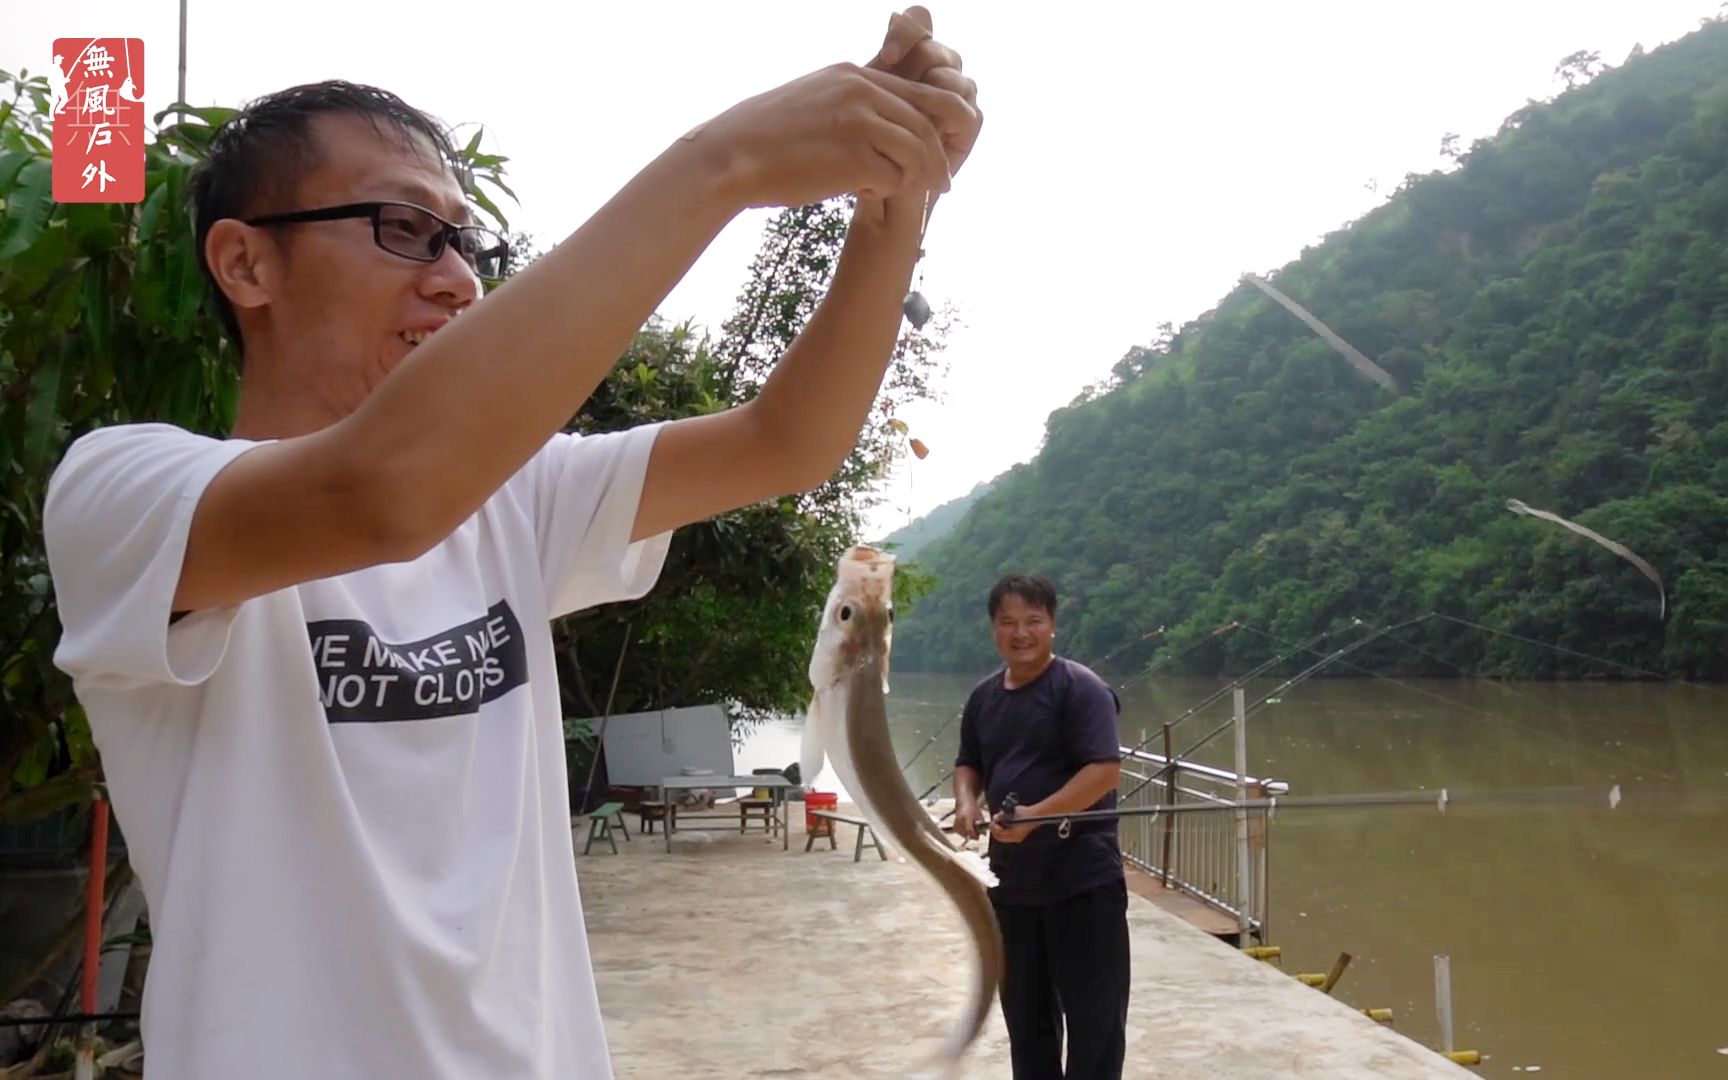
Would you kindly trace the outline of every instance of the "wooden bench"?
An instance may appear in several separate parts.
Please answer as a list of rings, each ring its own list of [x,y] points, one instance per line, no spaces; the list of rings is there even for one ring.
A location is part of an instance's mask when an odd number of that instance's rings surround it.
[[[626,822],[623,816],[623,802],[607,802],[591,811],[587,815],[590,821],[589,833],[583,851],[584,855],[588,854],[596,839],[605,839],[609,844],[613,853],[617,855],[618,849],[614,835],[614,828],[622,833],[626,841],[630,840]]]
[[[858,828],[855,846],[854,863],[859,862],[867,840],[869,845],[877,850],[881,860],[886,861],[885,851],[875,837],[871,826],[867,819],[824,810],[812,811],[814,817],[823,819],[829,823],[824,830],[808,833],[805,851],[810,851],[815,839],[825,835],[830,841],[831,850],[835,850],[837,846],[834,830],[834,823],[854,825]]]

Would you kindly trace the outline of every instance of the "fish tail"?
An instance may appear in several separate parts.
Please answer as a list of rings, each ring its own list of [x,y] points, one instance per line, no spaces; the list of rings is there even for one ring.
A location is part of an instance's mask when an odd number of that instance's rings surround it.
[[[976,1039],[994,1005],[1005,965],[1001,935],[991,898],[976,873],[958,858],[907,784],[889,739],[885,702],[881,691],[879,667],[872,664],[857,669],[847,678],[836,730],[840,752],[859,783],[854,795],[866,808],[880,839],[888,841],[919,865],[956,908],[973,944],[972,985],[967,1005],[932,1064],[951,1070]]]
[[[979,1034],[995,1002],[996,990],[1004,973],[1005,959],[993,904],[983,887],[954,889],[952,894],[974,939],[973,977],[967,1005],[959,1021],[949,1033],[939,1054],[932,1060],[931,1065],[945,1070],[942,1075],[953,1076],[963,1055]]]

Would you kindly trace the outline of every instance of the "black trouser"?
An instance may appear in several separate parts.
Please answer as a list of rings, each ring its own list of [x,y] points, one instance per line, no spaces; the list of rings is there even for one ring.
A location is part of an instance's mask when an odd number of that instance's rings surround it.
[[[1119,880],[1049,905],[1026,907],[996,904],[1006,955],[1006,967],[999,998],[1010,1039],[1014,1080],[1118,1080],[1123,1074],[1130,963],[1126,913],[1127,898],[1125,880]],[[1061,1065],[1064,1025],[1068,1040],[1066,1072]]]

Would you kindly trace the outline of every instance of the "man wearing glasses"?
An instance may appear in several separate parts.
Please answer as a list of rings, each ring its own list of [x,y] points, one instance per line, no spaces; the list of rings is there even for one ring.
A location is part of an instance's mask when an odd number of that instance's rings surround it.
[[[295,88],[256,102],[219,131],[193,190],[200,254],[221,319],[244,355],[236,424],[226,439],[148,423],[97,430],[77,440],[53,477],[44,518],[64,633],[55,660],[71,674],[103,755],[109,789],[152,915],[154,946],[143,1014],[150,1075],[184,1080],[290,1077],[444,1080],[610,1076],[574,869],[550,619],[650,590],[675,527],[822,482],[850,451],[891,355],[930,193],[943,191],[980,130],[974,87],[917,7],[893,18],[882,50],[868,67],[832,66],[738,104],[672,143],[570,238],[479,302],[482,279],[505,272],[505,240],[471,222],[442,128],[386,92],[338,83]],[[725,413],[591,437],[560,433],[656,306],[729,219],[748,206],[798,206],[848,192],[859,201],[831,291],[753,402]]]

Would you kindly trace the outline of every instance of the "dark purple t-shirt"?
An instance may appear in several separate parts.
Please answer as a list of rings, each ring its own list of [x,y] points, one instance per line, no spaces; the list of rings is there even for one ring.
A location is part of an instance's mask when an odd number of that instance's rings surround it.
[[[968,766],[980,772],[992,815],[1012,792],[1023,807],[1053,795],[1088,763],[1120,760],[1117,694],[1085,665],[1057,656],[1039,678],[1015,690],[1006,689],[1002,670],[981,681],[972,691],[963,710],[957,766]],[[992,895],[1003,904],[1028,905],[1051,903],[1123,877],[1116,818],[1073,822],[1069,838],[1060,837],[1055,823],[1036,828],[1019,844],[990,843],[990,863],[1000,882]],[[1111,790],[1089,809],[1114,808],[1116,792]]]

